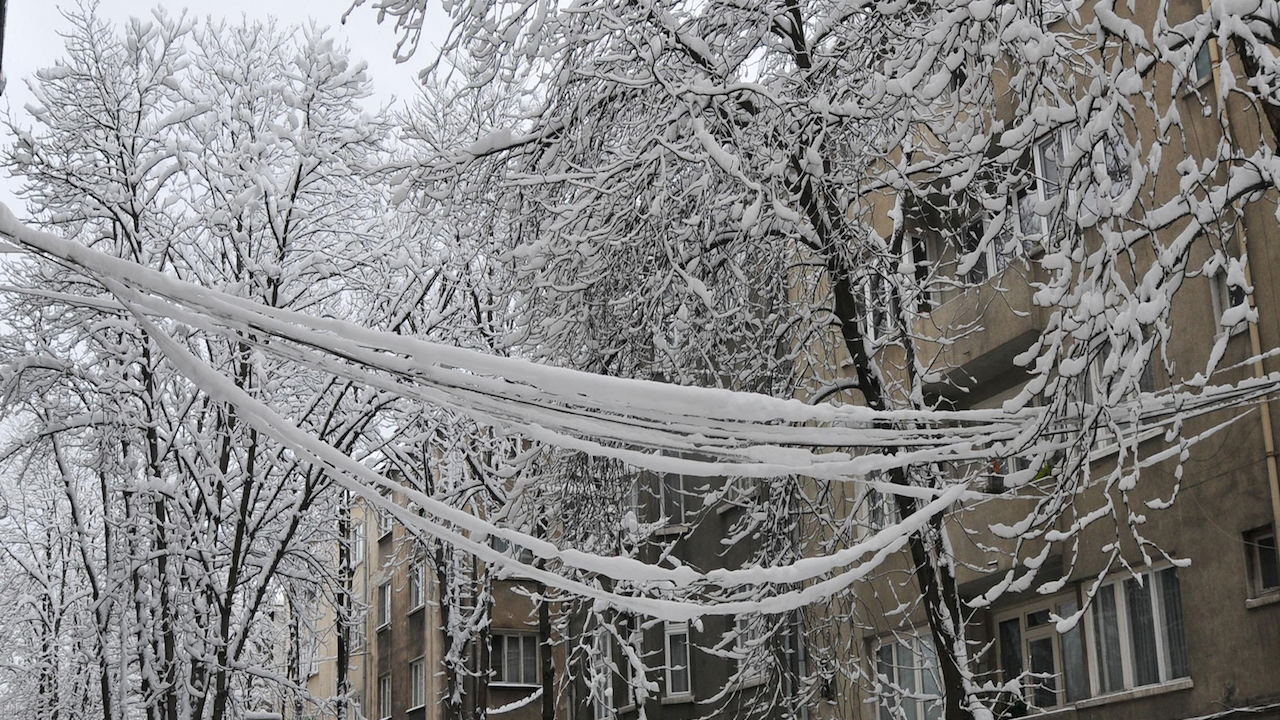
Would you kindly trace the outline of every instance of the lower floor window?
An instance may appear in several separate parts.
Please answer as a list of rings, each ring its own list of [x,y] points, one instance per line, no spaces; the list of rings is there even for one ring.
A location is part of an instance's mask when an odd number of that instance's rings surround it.
[[[414,708],[426,705],[426,682],[425,659],[420,659],[413,661],[410,665],[410,672],[412,684],[411,691],[410,707]]]
[[[1019,680],[1023,691],[1023,700],[1033,707],[1050,708],[1089,697],[1085,661],[1083,630],[1080,623],[1066,633],[1058,633],[1051,619],[1051,609],[1060,617],[1074,615],[1080,607],[1075,597],[1030,607],[1003,616],[997,623],[1000,661],[1004,682]]]
[[[907,720],[937,720],[943,717],[937,658],[932,641],[924,629],[922,637],[908,638],[883,638],[875,650],[877,699],[880,720],[903,718]]]
[[[691,694],[689,659],[689,633],[687,623],[667,623],[665,627],[666,681],[666,696],[684,696]]]
[[[378,699],[379,717],[385,720],[391,717],[392,713],[391,678],[389,674],[384,674],[379,677],[378,682]]]
[[[1170,567],[1156,571],[1143,571],[1136,577],[1123,577],[1100,586],[1091,610],[1092,634],[1096,641],[1090,648],[1090,658],[1095,669],[1097,691],[1104,694],[1189,676],[1183,613],[1177,568]]]
[[[612,642],[607,629],[599,628],[593,637],[592,652],[588,678],[594,719],[599,720],[610,717],[613,711],[612,693]]]
[[[500,683],[534,685],[538,683],[538,639],[535,635],[521,634],[494,634],[492,639],[491,668],[493,672],[493,682]]]

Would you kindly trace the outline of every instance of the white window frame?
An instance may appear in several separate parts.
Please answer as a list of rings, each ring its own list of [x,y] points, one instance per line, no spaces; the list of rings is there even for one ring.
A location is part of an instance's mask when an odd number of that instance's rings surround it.
[[[881,491],[868,485],[863,494],[863,504],[865,508],[865,525],[872,532],[877,532],[900,522],[901,518],[897,501],[895,495]],[[884,476],[878,473],[867,474],[867,481],[886,481]],[[876,515],[881,515],[878,521]]]
[[[665,622],[664,627],[664,685],[663,692],[665,698],[692,698],[692,646],[688,622]],[[674,666],[672,656],[672,638],[684,635],[684,644],[686,657],[684,666]],[[672,692],[673,680],[677,673],[683,673],[684,677],[685,690],[678,692]]]
[[[353,691],[348,698],[346,710],[346,720],[364,720],[363,709],[363,694],[359,691]]]
[[[410,711],[425,707],[427,694],[426,689],[426,669],[425,656],[420,656],[409,663],[410,679],[411,677]]]
[[[351,522],[352,534],[350,546],[351,557],[350,562],[351,566],[355,567],[361,564],[365,559],[366,550],[365,541],[365,531],[363,518],[352,518]]]
[[[612,643],[610,634],[605,627],[598,627],[592,638],[592,653],[589,664],[588,686],[594,720],[603,720],[614,716],[615,710],[613,700]]]
[[[392,603],[392,582],[388,580],[379,585],[378,592],[377,624],[376,629],[381,630],[389,626],[391,621]]]
[[[667,527],[683,528],[689,526],[691,518],[696,514],[689,507],[691,500],[691,494],[688,486],[689,476],[676,473],[667,473],[659,476],[659,513],[665,518]],[[671,476],[677,478],[678,489],[677,494],[680,510],[680,517],[667,517],[668,493],[668,480]]]
[[[379,718],[382,720],[390,720],[392,713],[391,680],[391,676],[389,672],[380,675],[377,680],[378,686],[378,698]]]
[[[1134,572],[1124,571],[1110,574],[1099,587],[1098,593],[1105,587],[1111,587],[1116,601],[1117,627],[1122,675],[1120,688],[1102,690],[1101,641],[1095,618],[1095,609],[1100,598],[1095,594],[1083,619],[1086,624],[1086,649],[1089,668],[1091,698],[1121,693],[1144,687],[1154,687],[1176,681],[1188,676],[1172,677],[1164,611],[1156,575],[1174,566],[1167,562]],[[1131,612],[1125,592],[1125,582],[1136,574],[1143,577],[1143,582],[1149,584],[1156,649],[1158,681],[1136,686],[1136,671],[1132,635],[1129,625]],[[1184,604],[1183,608],[1184,642],[1186,617]]]
[[[411,565],[408,578],[410,602],[411,608],[407,611],[411,614],[423,608],[426,604],[427,590],[427,576],[424,561],[417,560]]]
[[[735,617],[735,636],[734,651],[737,656],[739,681],[745,684],[764,679],[768,667],[760,655],[768,639],[767,625],[764,618],[740,614]]]
[[[490,684],[496,686],[519,687],[539,687],[541,668],[540,662],[541,644],[539,636],[532,633],[504,630],[492,632],[490,665],[494,679]],[[519,644],[519,678],[513,679],[509,677],[507,665],[508,644],[516,639]],[[534,678],[525,678],[526,651],[532,646],[534,674]],[[492,647],[500,643],[502,651],[495,664]]]
[[[1058,127],[1038,136],[1032,146],[1033,165],[1035,173],[1035,188],[1039,203],[1044,203],[1054,198],[1048,194],[1048,185],[1046,173],[1046,161],[1043,150],[1051,140],[1058,151],[1057,181],[1057,194],[1067,193],[1058,202],[1058,212],[1065,212],[1074,197],[1069,177],[1064,173],[1071,168],[1064,164],[1067,153],[1074,145],[1078,132],[1078,128],[1074,123]],[[1041,234],[1046,237],[1053,229],[1052,216],[1036,214],[1041,220]],[[1065,232],[1066,228],[1062,226],[1061,231]]]
[[[941,679],[938,666],[937,655],[933,650],[928,627],[916,629],[903,639],[893,634],[874,639],[870,656],[872,675],[875,680],[874,702],[876,707],[874,716],[882,720],[891,720],[899,716],[883,705],[884,695],[901,696],[904,689],[914,695],[910,698],[902,698],[898,706],[906,709],[906,703],[912,703],[911,709],[906,711],[907,717],[916,720],[942,720],[944,709],[941,700]],[[891,648],[889,665],[892,669],[893,678],[880,673],[881,650],[885,648]],[[937,695],[926,695],[925,686],[926,672],[930,672]],[[901,650],[910,649],[913,656],[910,668],[904,668]],[[910,688],[902,683],[903,669],[910,670]],[[933,656],[932,671],[925,660],[926,656]],[[913,647],[907,648],[905,643],[910,643]]]
[[[1020,644],[1019,651],[1024,673],[1031,673],[1031,644],[1048,638],[1052,640],[1055,685],[1055,701],[1053,705],[1042,707],[1035,704],[1036,685],[1028,684],[1023,685],[1023,699],[1029,707],[1045,710],[1061,708],[1083,699],[1067,700],[1066,663],[1062,644],[1064,635],[1056,631],[1056,624],[1051,620],[1042,625],[1029,627],[1026,620],[1029,616],[1043,612],[1062,615],[1062,604],[1069,602],[1074,603],[1079,609],[1079,599],[1073,592],[1035,600],[997,613],[995,617],[995,632],[997,664],[1003,672],[1009,670],[1003,667],[1004,651],[1004,639],[1001,633],[1001,623],[1016,619],[1019,624]],[[1079,668],[1084,674],[1086,698],[1093,691],[1089,675],[1088,642],[1083,623],[1078,623],[1082,648],[1085,654],[1082,660],[1084,666]]]
[[[380,540],[391,534],[394,526],[394,519],[391,513],[381,508],[376,509],[378,518],[377,522],[379,535]],[[381,496],[385,499],[393,502],[393,494],[389,491],[380,491]]]
[[[1187,71],[1188,88],[1187,92],[1190,93],[1208,83],[1212,78],[1214,65],[1210,43],[1214,41],[1206,39],[1201,45]],[[1202,77],[1198,67],[1201,57],[1205,57],[1208,67],[1206,72]]]
[[[1271,539],[1271,551],[1275,557],[1276,564],[1280,567],[1280,550],[1277,550],[1276,539],[1276,534],[1272,525],[1267,525],[1245,532],[1244,539],[1248,559],[1249,577],[1249,598],[1255,598],[1273,595],[1280,593],[1280,585],[1263,587],[1262,582],[1262,558],[1263,548],[1259,541]]]
[[[1232,303],[1231,292],[1232,288],[1227,281],[1227,274],[1225,268],[1221,268],[1210,277],[1210,289],[1214,321],[1214,336],[1218,337],[1225,333],[1234,336],[1244,332],[1249,326],[1248,320],[1242,320],[1235,325],[1229,328],[1223,325],[1223,316],[1227,311],[1249,303],[1248,297],[1241,288],[1240,303]]]

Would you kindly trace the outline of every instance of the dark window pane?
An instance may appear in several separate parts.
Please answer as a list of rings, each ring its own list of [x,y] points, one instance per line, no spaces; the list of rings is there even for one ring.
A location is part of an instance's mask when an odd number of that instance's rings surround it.
[[[1198,82],[1208,77],[1211,73],[1211,59],[1208,42],[1206,40],[1201,46],[1197,54],[1195,61],[1195,81]]]
[[[533,683],[537,682],[538,674],[537,662],[538,656],[538,637],[530,635],[523,638],[524,642],[523,665],[523,681],[527,683]]]
[[[1085,665],[1085,656],[1082,626],[1082,619],[1069,631],[1061,635],[1060,644],[1062,658],[1064,682],[1067,702],[1073,702],[1087,698],[1089,694]],[[1079,609],[1076,600],[1069,600],[1058,605],[1058,615],[1065,618],[1075,614]]]
[[[1151,601],[1151,576],[1147,576],[1141,585],[1136,578],[1129,578],[1124,582],[1131,642],[1132,642],[1135,686],[1139,686],[1158,683],[1160,678]]]
[[[1003,678],[1007,682],[1019,676],[1023,670],[1021,638],[1020,622],[1018,618],[1002,621],[999,625],[1001,666],[1003,671]]]
[[[665,475],[663,479],[663,514],[669,521],[677,524],[684,522],[684,499],[682,491],[681,475]]]
[[[1123,675],[1121,663],[1121,653],[1117,617],[1117,610],[1114,584],[1100,587],[1094,601],[1092,610],[1099,643],[1099,676],[1101,685],[1100,690],[1104,693],[1115,692],[1123,689]]]
[[[506,675],[504,671],[504,650],[503,637],[499,635],[494,635],[491,640],[490,665],[493,672],[493,682],[506,682]]]
[[[877,651],[877,672],[883,682],[891,683],[896,682],[896,676],[893,664],[893,646],[887,643],[881,645]],[[889,690],[885,689],[882,693],[879,703],[879,714],[881,720],[892,720],[893,716],[890,703]]]
[[[1280,568],[1278,568],[1276,541],[1275,534],[1258,537],[1256,542],[1259,565],[1259,590],[1268,590],[1280,587]]]
[[[681,695],[689,692],[688,635],[683,633],[670,635],[669,640],[671,656],[667,659],[670,667],[671,687],[668,688],[668,695]]]
[[[1164,626],[1164,635],[1169,659],[1168,678],[1179,678],[1189,676],[1189,665],[1186,645],[1184,620],[1180,592],[1180,582],[1176,568],[1168,568],[1159,572],[1160,588]]]
[[[523,681],[521,674],[520,649],[521,644],[519,636],[507,637],[506,648],[506,677],[508,682],[518,683]]]
[[[1057,683],[1054,656],[1053,642],[1051,637],[1029,641],[1028,647],[1030,670],[1036,676],[1032,681],[1035,688],[1032,697],[1034,706],[1041,708],[1047,708],[1057,705]]]

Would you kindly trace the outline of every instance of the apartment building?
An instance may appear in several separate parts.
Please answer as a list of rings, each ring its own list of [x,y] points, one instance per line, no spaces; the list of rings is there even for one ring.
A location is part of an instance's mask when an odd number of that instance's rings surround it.
[[[352,504],[348,547],[352,561],[352,624],[347,668],[350,698],[344,713],[347,720],[458,720],[478,716],[481,707],[500,711],[505,720],[533,720],[544,717],[540,696],[548,664],[554,674],[559,663],[543,663],[545,654],[557,652],[549,646],[530,593],[538,589],[520,581],[483,576],[488,570],[479,560],[451,551],[430,555],[425,545],[390,515],[359,501]],[[338,687],[338,624],[333,603],[323,603],[303,653],[309,668],[307,691],[317,698],[335,698]],[[455,648],[448,630],[452,623],[466,622],[486,592],[492,596],[481,629],[460,648]],[[335,719],[336,709],[328,702],[308,705],[302,716],[310,720]],[[410,504],[397,492],[387,496],[406,508]],[[460,662],[447,662],[449,655],[461,658]]]
[[[1280,575],[1277,571],[1274,433],[1266,410],[1259,409],[1191,449],[1180,478],[1169,461],[1148,467],[1128,494],[1130,506],[1150,508],[1140,532],[1156,546],[1143,546],[1115,523],[1097,522],[1080,533],[1079,542],[1021,547],[1016,555],[1035,558],[1041,569],[1033,583],[984,607],[980,599],[1013,569],[1014,542],[972,530],[1020,519],[1043,497],[1046,480],[1013,491],[1002,488],[999,478],[1013,468],[994,463],[987,489],[995,498],[965,504],[949,515],[945,526],[957,557],[959,591],[974,616],[966,631],[978,680],[987,683],[1000,715],[1111,720],[1248,716],[1280,718]],[[1020,391],[1029,377],[1013,358],[1029,349],[1047,325],[1050,310],[1033,303],[1034,285],[1049,275],[1018,252],[991,251],[968,271],[971,287],[934,292],[914,330],[941,338],[946,328],[981,326],[953,341],[921,344],[926,361],[949,369],[949,381],[928,388],[950,408],[997,408]],[[1224,275],[1191,278],[1180,290],[1172,313],[1177,326],[1168,349],[1176,375],[1153,367],[1139,381],[1143,391],[1160,391],[1204,368],[1216,337],[1229,333],[1222,383],[1280,369],[1275,360],[1245,361],[1280,343],[1280,230],[1268,202],[1247,206],[1226,247],[1239,258],[1247,241],[1252,295],[1228,291]],[[848,649],[863,656],[861,682],[849,682],[839,691],[850,698],[834,716],[926,719],[942,717],[935,650],[919,602],[904,612],[901,580],[914,570],[905,553],[857,593],[864,625],[848,635]],[[1004,233],[1032,241],[1045,232],[1094,232],[1056,226],[1033,208],[1054,197],[1076,129],[1066,124],[1038,138],[1024,163],[1031,179],[1011,196]],[[956,270],[960,255],[971,252],[998,213],[956,202],[950,215],[931,207],[902,208],[919,258]],[[1200,103],[1216,103],[1218,46],[1204,49],[1188,82],[1203,91],[1182,93],[1179,110],[1188,152],[1209,154],[1222,136],[1221,124]],[[1255,112],[1237,99],[1227,109],[1236,138],[1272,137]],[[1104,432],[1095,440],[1087,460],[1094,478],[1104,477],[1118,461],[1115,439]],[[1171,152],[1147,180],[1157,197],[1173,197],[1182,156]],[[895,517],[896,507],[869,493],[856,508],[869,532]],[[1121,489],[1094,484],[1084,492],[1080,513],[1120,500]],[[1181,428],[1182,437],[1196,436],[1231,416],[1233,410],[1190,419]],[[1245,301],[1258,308],[1258,323],[1223,326],[1223,315]],[[879,232],[888,237],[895,198],[885,194],[874,217]],[[1166,446],[1163,430],[1146,430],[1138,436],[1144,455]],[[1141,1],[1131,13],[1140,25],[1153,27],[1157,4]],[[1100,168],[1117,186],[1136,181],[1118,164]],[[1073,617],[1086,603],[1090,606],[1068,632],[1059,632],[1050,617]],[[1150,246],[1134,247],[1136,271],[1156,261]],[[1098,392],[1091,369],[1077,391],[1086,403]],[[1066,531],[1081,518],[1069,511],[1058,516],[1056,529]],[[1158,120],[1139,107],[1134,125],[1154,128]],[[1173,84],[1172,72],[1163,66],[1148,82]],[[1198,267],[1209,252],[1200,245],[1190,264]],[[1181,9],[1186,18],[1200,12],[1199,3]],[[1023,677],[1018,692],[999,685]],[[1242,73],[1238,57],[1229,57],[1233,70]],[[1034,242],[1004,244],[1032,249]]]

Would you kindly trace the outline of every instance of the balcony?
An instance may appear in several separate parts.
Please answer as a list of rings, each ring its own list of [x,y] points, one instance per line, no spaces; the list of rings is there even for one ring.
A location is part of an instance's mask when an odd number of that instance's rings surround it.
[[[1033,290],[1018,265],[1007,268],[982,285],[965,290],[947,293],[940,305],[916,320],[917,348],[920,358],[931,371],[940,372],[944,379],[926,386],[928,392],[944,397],[962,407],[970,407],[980,400],[1013,386],[1025,379],[1025,373],[1012,362],[1016,356],[1031,347],[1044,326],[1043,310],[1034,306],[1032,300]]]

